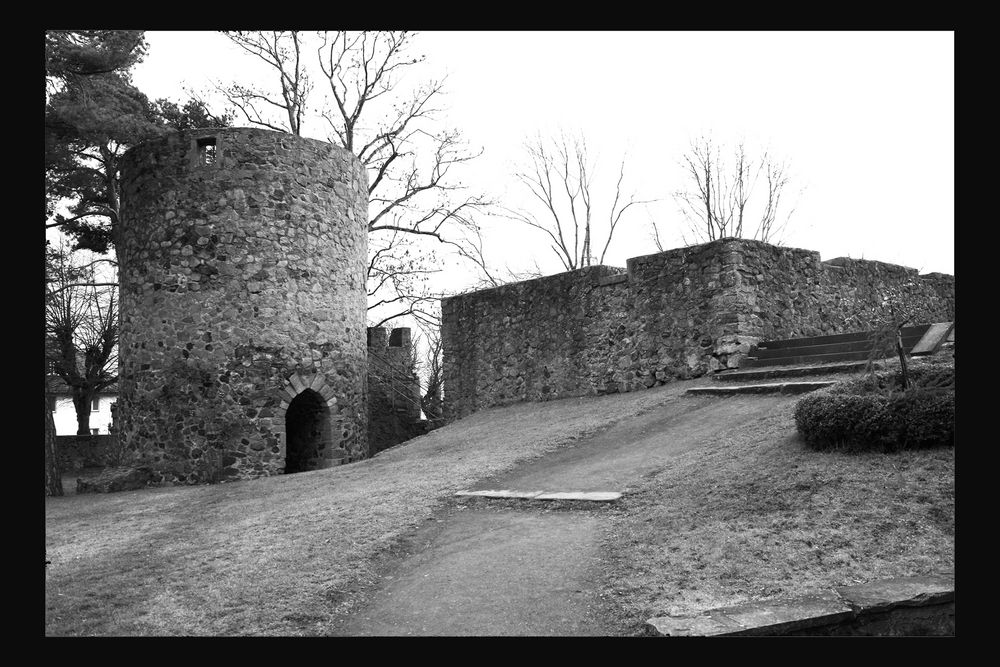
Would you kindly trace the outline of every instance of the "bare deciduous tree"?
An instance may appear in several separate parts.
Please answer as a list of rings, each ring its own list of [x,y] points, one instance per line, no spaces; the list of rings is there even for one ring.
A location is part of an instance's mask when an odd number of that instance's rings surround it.
[[[913,296],[916,287],[913,277],[898,285],[877,281],[873,276],[869,276],[864,286],[864,299],[845,323],[872,332],[872,348],[868,359],[867,372],[874,373],[875,361],[883,358],[894,352],[899,360],[902,384],[901,389],[908,390],[913,388],[908,365],[908,354],[903,344],[902,331],[904,327],[914,325],[920,322],[934,321],[934,316],[929,311],[927,305]]]
[[[516,177],[530,192],[545,213],[539,215],[524,209],[507,209],[508,214],[515,220],[542,231],[549,237],[551,250],[557,255],[566,271],[602,263],[624,213],[633,206],[650,203],[656,200],[637,200],[633,194],[625,198],[622,191],[625,169],[625,158],[621,161],[612,204],[607,216],[606,235],[595,240],[595,206],[593,200],[593,169],[588,157],[587,146],[581,137],[569,143],[564,135],[557,140],[546,142],[540,137],[525,145],[530,163],[527,168],[516,173]]]
[[[689,225],[694,242],[705,242],[728,237],[743,238],[747,237],[767,242],[775,242],[794,211],[790,210],[778,225],[782,197],[790,180],[786,163],[777,161],[766,150],[759,159],[749,156],[742,141],[736,145],[730,158],[723,147],[716,145],[709,137],[701,137],[691,142],[690,150],[682,157],[681,164],[688,179],[688,187],[676,191],[673,195]],[[655,224],[653,228],[654,241],[659,249],[663,250]]]
[[[544,273],[535,258],[533,263],[533,267],[527,270],[515,271],[508,264],[501,269],[486,257],[486,245],[480,225],[475,225],[467,230],[465,237],[456,252],[476,269],[479,275],[478,280],[470,285],[466,285],[465,289],[479,290],[492,288],[513,282],[522,281],[542,277]]]
[[[284,31],[223,31],[225,35],[236,45],[246,52],[254,56],[278,73],[279,83],[279,98],[257,86],[236,83],[226,86],[216,86],[229,101],[253,125],[300,135],[306,109],[306,102],[312,89],[312,84],[306,71],[300,30]]]
[[[435,317],[430,306],[436,297],[431,295],[427,286],[429,278],[440,271],[436,266],[435,255],[432,249],[420,249],[400,231],[396,230],[387,237],[370,239],[367,289],[370,326],[382,326],[403,314],[410,315],[419,320],[434,321]]]
[[[444,81],[429,81],[406,93],[398,88],[404,70],[423,61],[423,57],[408,54],[412,34],[404,31],[348,32],[322,32],[318,59],[333,102],[321,111],[331,131],[331,139],[354,153],[369,171],[369,241],[372,248],[369,270],[370,312],[382,307],[382,322],[420,310],[429,293],[422,285],[426,276],[435,271],[434,251],[421,240],[453,248],[466,257],[465,233],[476,228],[472,218],[490,204],[484,197],[468,194],[452,179],[452,169],[479,156],[466,149],[457,130],[435,128],[436,104],[443,91]],[[386,310],[387,304],[399,304]]]
[[[428,327],[423,329],[427,342],[422,366],[426,379],[426,388],[421,398],[421,407],[429,422],[434,426],[440,425],[443,415],[443,371],[442,344],[439,327]]]
[[[46,286],[46,361],[49,371],[63,381],[70,390],[76,412],[79,435],[90,435],[91,402],[97,393],[117,382],[117,361],[119,326],[119,315],[117,283],[113,281],[100,281],[95,274],[93,263],[83,265],[75,263],[64,247],[50,257]]]

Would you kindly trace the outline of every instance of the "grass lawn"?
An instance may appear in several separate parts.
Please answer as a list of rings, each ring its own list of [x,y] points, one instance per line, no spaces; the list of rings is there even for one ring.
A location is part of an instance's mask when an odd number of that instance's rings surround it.
[[[793,596],[876,579],[941,572],[954,568],[954,448],[945,448],[887,454],[818,452],[807,449],[796,434],[792,401],[750,427],[734,431],[724,439],[678,457],[671,466],[644,479],[616,508],[617,519],[610,522],[605,546],[608,562],[605,595],[621,605],[624,623],[638,630],[646,619],[667,614],[683,615],[748,601]]]
[[[526,404],[484,411],[366,461],[327,470],[210,486],[158,488],[104,495],[46,498],[46,635],[325,635],[335,619],[376,583],[386,561],[406,545],[406,538],[460,489],[682,395],[686,389],[712,382],[705,378],[627,394]],[[943,571],[954,565],[954,449],[888,454],[848,454],[807,450],[796,435],[791,399],[750,426],[729,431],[726,437],[675,457],[669,466],[635,482],[622,500],[600,512],[605,528],[605,597],[620,607],[624,625],[637,631],[653,615],[688,613],[754,599],[781,597],[882,578]],[[725,398],[719,398],[719,419],[725,419]]]
[[[349,606],[357,593],[377,582],[380,566],[405,537],[457,491],[511,467],[676,396],[694,384],[689,382],[629,394],[518,405],[479,413],[365,461],[326,470],[209,486],[159,488],[103,495],[71,495],[46,500],[46,635],[79,635],[323,635],[334,616]]]

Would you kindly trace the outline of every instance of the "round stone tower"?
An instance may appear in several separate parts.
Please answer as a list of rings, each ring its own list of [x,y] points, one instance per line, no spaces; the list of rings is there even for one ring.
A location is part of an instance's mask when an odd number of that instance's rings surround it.
[[[367,175],[353,154],[326,143],[267,130],[230,128],[177,133],[139,145],[126,153],[121,164],[121,222],[116,240],[120,265],[121,317],[119,402],[122,441],[140,462],[151,467],[158,482],[191,484],[312,470],[367,457],[366,267],[367,263]]]

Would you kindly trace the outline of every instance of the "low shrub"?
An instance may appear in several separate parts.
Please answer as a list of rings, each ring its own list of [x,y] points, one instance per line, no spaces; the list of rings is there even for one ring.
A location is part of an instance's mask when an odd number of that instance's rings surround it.
[[[796,427],[808,446],[817,449],[872,450],[891,451],[939,446],[954,446],[955,390],[932,387],[919,387],[908,391],[892,393],[875,392],[867,393],[854,393],[831,391],[807,396],[798,402],[795,411]]]
[[[889,393],[903,390],[901,369],[891,369],[868,374],[862,377],[839,383],[831,388],[830,392],[836,394],[858,394]],[[915,389],[955,389],[955,372],[954,365],[925,363],[911,365],[908,375]]]
[[[955,388],[955,370],[953,365],[932,365],[917,365],[910,369],[909,374],[912,381],[916,387],[929,388]],[[901,375],[897,373],[897,381],[901,383]]]

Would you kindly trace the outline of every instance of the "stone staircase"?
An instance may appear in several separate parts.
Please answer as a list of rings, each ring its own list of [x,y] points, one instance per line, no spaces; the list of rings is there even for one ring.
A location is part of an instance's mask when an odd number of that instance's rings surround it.
[[[836,380],[786,381],[790,378],[860,372],[866,368],[870,360],[894,357],[895,351],[891,344],[873,354],[874,334],[870,331],[760,342],[752,348],[738,370],[720,371],[712,379],[721,383],[733,383],[732,386],[715,386],[692,388],[686,393],[724,395],[755,393],[804,393],[835,384]],[[902,329],[903,349],[910,355],[932,354],[945,343],[954,344],[954,322],[908,326]],[[773,380],[763,384],[745,384],[756,380]]]
[[[851,362],[866,362],[872,353],[873,343],[873,331],[861,332],[761,342],[751,350],[741,364],[741,370],[769,366],[783,366],[807,364],[821,364]],[[926,324],[902,328],[902,343],[908,354],[913,349],[932,325]],[[894,353],[890,347],[883,356],[889,356]]]

